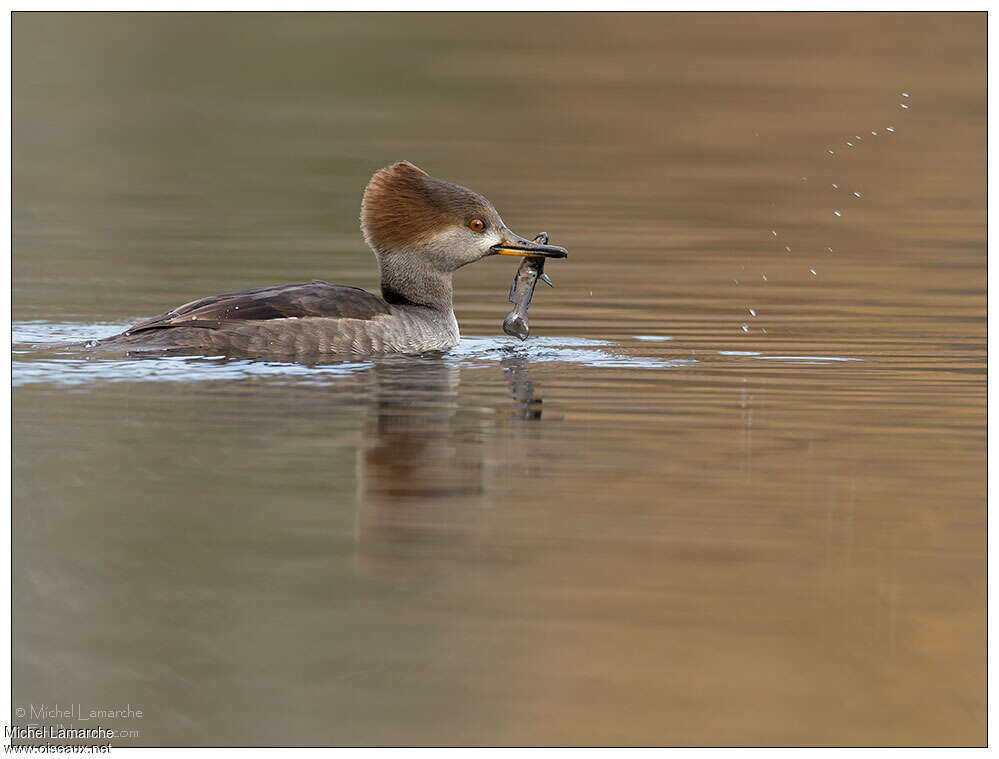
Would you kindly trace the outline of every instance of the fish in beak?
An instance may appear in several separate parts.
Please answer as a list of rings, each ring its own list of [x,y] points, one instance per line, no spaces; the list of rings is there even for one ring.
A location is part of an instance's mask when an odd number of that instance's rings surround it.
[[[527,257],[566,258],[568,254],[566,249],[562,247],[534,241],[521,237],[504,226],[501,232],[503,240],[490,248],[493,254]]]
[[[551,280],[544,272],[545,257],[536,255],[525,255],[516,273],[510,292],[509,301],[515,304],[514,309],[508,314],[503,323],[503,331],[523,341],[529,336],[530,331],[527,312],[538,280],[543,281],[550,286],[554,286]],[[557,248],[547,244],[549,239],[547,233],[542,232],[530,243],[535,246]]]

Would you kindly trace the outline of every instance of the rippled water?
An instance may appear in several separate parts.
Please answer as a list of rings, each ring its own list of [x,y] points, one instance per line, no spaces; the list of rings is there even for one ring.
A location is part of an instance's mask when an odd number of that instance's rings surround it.
[[[139,731],[120,745],[310,744],[983,744],[985,740],[986,439],[985,14],[398,16],[16,16],[14,20],[13,392],[14,704],[66,703],[144,711],[114,726]],[[486,194],[521,235],[544,230],[571,255],[547,268],[557,287],[536,293],[531,338],[522,344],[501,334],[513,263],[494,259],[461,270],[455,280],[463,342],[448,354],[300,364],[199,355],[106,360],[44,345],[105,335],[199,295],[316,277],[377,290],[376,270],[357,229],[359,195],[371,171],[401,157]]]

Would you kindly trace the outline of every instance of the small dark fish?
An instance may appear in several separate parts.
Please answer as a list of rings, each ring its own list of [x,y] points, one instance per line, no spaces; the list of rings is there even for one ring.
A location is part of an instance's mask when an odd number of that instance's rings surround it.
[[[529,336],[529,326],[527,312],[538,280],[540,279],[550,286],[554,285],[544,272],[545,258],[540,256],[530,256],[523,259],[516,273],[510,290],[509,301],[515,304],[514,309],[504,318],[503,329],[506,334],[516,337],[523,341]],[[548,243],[548,233],[539,233],[533,241],[544,245]]]

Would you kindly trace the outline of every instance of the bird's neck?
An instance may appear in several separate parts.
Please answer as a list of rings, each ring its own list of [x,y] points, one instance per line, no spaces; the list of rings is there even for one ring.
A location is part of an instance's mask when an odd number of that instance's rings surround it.
[[[447,313],[453,310],[453,286],[451,272],[440,272],[418,256],[409,256],[396,252],[378,254],[382,295],[387,302],[397,305],[415,305],[427,307]]]

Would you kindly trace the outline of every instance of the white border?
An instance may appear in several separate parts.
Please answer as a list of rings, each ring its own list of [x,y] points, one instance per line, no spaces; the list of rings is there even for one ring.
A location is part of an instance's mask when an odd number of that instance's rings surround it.
[[[3,670],[6,680],[0,705],[0,722],[7,724],[11,713],[10,672],[11,567],[10,560],[11,532],[11,480],[10,435],[11,388],[9,381],[5,387],[6,401],[5,405],[8,442],[5,480],[8,508],[3,524],[3,543],[7,551],[3,567],[2,609],[8,624],[2,624]],[[454,0],[432,3],[417,3],[410,0],[370,0],[362,7],[348,3],[333,3],[305,0],[295,4],[295,11],[403,11],[426,10],[442,11],[495,10],[510,11],[539,10],[538,5],[521,0],[510,0],[502,5],[458,3]],[[11,14],[12,8],[4,16],[6,54],[3,58],[6,118],[4,122],[8,147],[4,155],[8,181],[4,184],[7,207],[6,221],[7,264],[3,274],[7,286],[3,289],[4,307],[4,329],[9,347],[11,334],[11,204],[11,132]],[[806,8],[788,3],[776,3],[764,8],[749,2],[730,2],[693,8],[690,4],[666,4],[634,1],[613,10],[714,11],[808,10],[861,11],[914,11],[912,3],[893,2],[881,3],[875,9],[866,3],[852,2],[833,8]],[[138,11],[270,10],[262,3],[217,2],[207,9],[203,3],[180,0],[167,7],[153,3],[117,2],[101,6],[99,10]],[[990,382],[988,389],[989,425],[988,484],[989,502],[989,546],[994,545],[996,522],[992,508],[993,498],[998,491],[994,485],[997,468],[993,465],[999,449],[995,444],[994,435],[999,418],[993,415],[993,389]],[[997,268],[993,259],[991,239],[989,249],[988,369],[991,376],[998,363],[993,344],[999,322],[999,313],[993,304],[992,293],[997,292]],[[997,704],[991,695],[997,661],[989,637],[989,746],[996,744]],[[186,756],[204,754],[219,755],[216,749],[160,749],[114,748],[112,754],[147,755],[154,751],[157,757],[169,756],[182,751]],[[80,2],[25,2],[18,6],[17,11],[66,11],[95,9]],[[606,6],[593,2],[570,2],[558,0],[544,4],[544,11],[605,10]],[[822,752],[827,756],[848,755],[852,757],[867,756],[873,752],[884,753],[885,749],[829,749]],[[553,749],[544,753],[584,752],[589,756],[607,756],[619,754],[623,749]],[[392,749],[340,749],[337,754],[344,757],[382,755]],[[989,574],[988,615],[991,629],[996,568],[990,561]],[[510,751],[506,749],[456,749],[463,756],[492,756]],[[669,752],[674,756],[704,756],[706,752],[733,751],[724,749],[680,749]],[[741,755],[778,751],[784,755],[804,749],[739,749]],[[993,220],[991,200],[996,197],[994,173],[989,171],[989,225]],[[960,4],[945,9],[949,11],[982,11],[991,9]],[[438,756],[442,749],[414,749],[409,755]],[[996,17],[990,13],[988,24],[990,40],[996,39]],[[991,128],[988,143],[990,156],[996,156],[997,145]],[[996,123],[991,92],[988,99],[990,123]],[[920,753],[939,753],[950,749],[920,749]],[[993,71],[993,49],[989,48],[989,74]],[[886,749],[895,753],[913,749]],[[8,352],[8,379],[11,366]],[[448,750],[446,754],[455,755],[455,750]],[[247,749],[254,752],[269,749]]]

